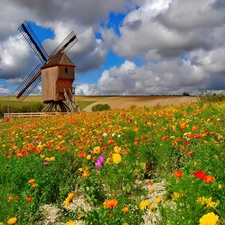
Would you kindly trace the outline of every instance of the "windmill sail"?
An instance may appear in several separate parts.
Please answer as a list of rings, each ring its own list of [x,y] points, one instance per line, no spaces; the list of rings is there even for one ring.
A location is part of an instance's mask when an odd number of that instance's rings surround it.
[[[22,34],[31,47],[32,49],[39,58],[43,64],[46,63],[49,57],[48,55],[37,38],[33,31],[27,22],[26,20],[22,25],[18,28],[19,30]]]
[[[29,95],[34,88],[38,85],[41,80],[41,68],[45,65],[49,58],[48,54],[46,52],[39,41],[31,28],[27,22],[26,20],[22,25],[18,28],[35,53],[39,58],[41,60],[41,64],[38,65],[30,74],[20,85],[14,92],[14,95],[20,100],[18,101],[23,101],[25,97]],[[55,55],[60,53],[67,52],[78,40],[74,32],[72,31],[65,39],[55,50],[50,56]]]
[[[52,53],[50,56],[58,54],[58,53],[62,53],[62,52],[66,53],[78,40],[74,32],[72,31],[64,40]]]
[[[34,88],[40,83],[41,79],[41,70],[42,64],[39,64],[30,74],[20,85],[14,92],[14,95],[20,100],[18,101],[23,101],[25,97],[29,95]]]

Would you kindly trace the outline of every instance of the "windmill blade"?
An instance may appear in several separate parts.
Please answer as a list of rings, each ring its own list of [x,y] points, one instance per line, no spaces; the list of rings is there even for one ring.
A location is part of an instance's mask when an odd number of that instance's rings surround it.
[[[64,52],[65,54],[68,50],[72,48],[72,47],[78,40],[74,32],[72,31],[64,40],[52,53],[50,56],[58,54]]]
[[[35,87],[40,83],[41,79],[41,70],[42,64],[39,64],[30,74],[20,85],[14,92],[13,94],[16,96],[19,101],[23,101],[24,100],[26,96],[28,96]]]
[[[39,58],[41,60],[42,64],[46,63],[49,57],[48,55],[37,38],[33,31],[27,22],[26,20],[22,25],[18,28],[19,30],[22,34],[27,42],[28,42],[32,49]]]

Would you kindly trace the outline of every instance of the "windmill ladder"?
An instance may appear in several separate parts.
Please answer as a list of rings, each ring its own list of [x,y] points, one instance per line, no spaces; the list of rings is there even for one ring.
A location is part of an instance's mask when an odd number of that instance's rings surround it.
[[[69,108],[70,108],[70,111],[73,112],[74,112],[74,107],[76,111],[79,112],[80,112],[80,109],[78,105],[75,100],[73,102],[73,95],[71,90],[70,88],[68,92],[67,93],[64,87],[64,95]]]

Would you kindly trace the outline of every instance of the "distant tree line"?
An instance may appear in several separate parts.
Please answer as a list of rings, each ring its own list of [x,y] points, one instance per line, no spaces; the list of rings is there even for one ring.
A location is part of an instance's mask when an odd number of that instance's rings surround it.
[[[190,96],[188,92],[184,92],[183,95],[184,96]]]

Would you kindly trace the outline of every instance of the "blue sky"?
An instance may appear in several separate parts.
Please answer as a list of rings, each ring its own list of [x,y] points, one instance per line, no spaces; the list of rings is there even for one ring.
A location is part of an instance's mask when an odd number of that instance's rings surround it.
[[[79,40],[67,54],[76,66],[76,78],[74,84],[78,95],[160,95],[179,95],[187,92],[193,95],[197,95],[203,91],[220,92],[225,89],[225,66],[224,62],[225,54],[225,42],[223,34],[225,30],[225,8],[220,0],[191,0],[187,1],[165,0],[88,0],[84,1],[76,0],[69,0],[61,2],[55,1],[44,1],[26,0],[22,1],[12,0],[2,0],[2,12],[0,16],[0,71],[0,95],[11,95],[23,80],[36,66],[40,61],[30,48],[17,28],[26,20],[29,21],[31,27],[39,40],[48,53],[61,43],[68,34],[73,30],[76,34]],[[41,94],[41,84],[35,88],[32,94]]]

